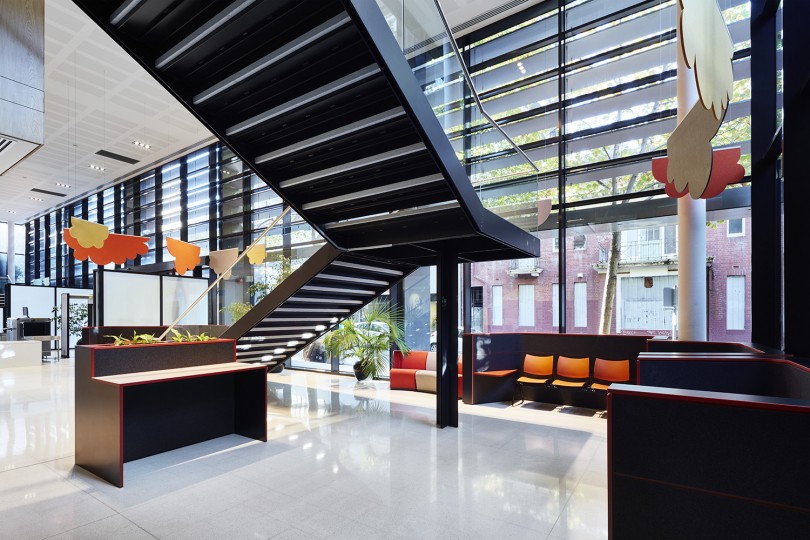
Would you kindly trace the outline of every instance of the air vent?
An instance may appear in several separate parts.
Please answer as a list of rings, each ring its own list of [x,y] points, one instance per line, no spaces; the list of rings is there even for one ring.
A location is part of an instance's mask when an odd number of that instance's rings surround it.
[[[100,156],[105,157],[126,163],[132,165],[139,163],[139,160],[104,150],[100,150],[95,153]]]
[[[32,188],[31,191],[34,192],[60,197],[65,197],[66,195],[67,194],[36,188]]]
[[[39,145],[24,141],[13,139],[0,135],[0,176],[35,150],[39,148]]]

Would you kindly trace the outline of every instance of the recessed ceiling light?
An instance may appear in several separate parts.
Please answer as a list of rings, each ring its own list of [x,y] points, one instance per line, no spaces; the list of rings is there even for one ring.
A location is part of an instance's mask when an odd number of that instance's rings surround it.
[[[105,171],[105,168],[92,164],[90,164],[89,167],[90,168],[94,170],[101,171]]]
[[[283,354],[285,351],[286,350],[282,347],[278,348],[276,348],[273,350],[274,354]]]
[[[29,196],[30,200],[37,201],[43,201],[43,199],[42,198],[34,197],[30,197]]]
[[[56,182],[55,185],[59,187],[68,188],[72,187],[71,186],[67,184],[59,182]]]
[[[308,339],[313,337],[314,335],[313,333],[305,332],[307,333],[303,333],[301,337],[304,339]]]
[[[13,210],[8,210],[8,213],[15,214],[18,212]]]
[[[144,149],[150,149],[151,145],[148,144],[141,141],[135,140],[131,142],[134,145]]]

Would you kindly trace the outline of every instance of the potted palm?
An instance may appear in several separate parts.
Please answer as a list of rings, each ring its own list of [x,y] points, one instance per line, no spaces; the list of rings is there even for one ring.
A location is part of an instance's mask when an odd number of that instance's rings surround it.
[[[400,313],[385,302],[377,300],[365,307],[358,319],[348,319],[324,338],[324,346],[327,352],[333,355],[348,355],[357,359],[354,365],[355,374],[358,380],[363,380],[370,376],[374,378],[383,375],[389,361],[389,351],[392,344],[405,353],[409,352],[404,340],[404,332]]]

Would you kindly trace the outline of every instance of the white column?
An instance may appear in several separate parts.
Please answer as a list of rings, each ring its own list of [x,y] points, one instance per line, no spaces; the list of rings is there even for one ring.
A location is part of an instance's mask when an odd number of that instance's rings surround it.
[[[9,221],[7,224],[7,244],[8,248],[7,261],[7,273],[10,278],[10,283],[15,283],[15,233],[15,226],[13,222]]]
[[[695,200],[689,194],[677,200],[678,216],[678,338],[682,340],[703,341],[707,339],[706,313],[707,309],[706,298],[707,287],[706,280],[706,207],[704,199]],[[694,72],[686,66],[681,47],[677,45],[677,102],[678,122],[679,124],[699,98]],[[677,18],[681,17],[680,3],[675,3],[678,7]]]

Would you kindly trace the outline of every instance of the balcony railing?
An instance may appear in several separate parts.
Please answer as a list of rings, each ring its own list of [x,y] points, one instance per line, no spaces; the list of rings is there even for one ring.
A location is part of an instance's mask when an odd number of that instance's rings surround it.
[[[664,241],[627,241],[620,244],[620,264],[627,264],[660,263],[666,261],[673,261],[677,260],[677,249],[666,250]],[[599,262],[605,264],[608,260],[608,248],[602,248],[600,252]]]
[[[525,276],[538,277],[543,270],[540,267],[540,258],[526,258],[524,259],[518,259],[510,261],[510,266],[507,272],[509,275],[514,277],[519,276]]]

